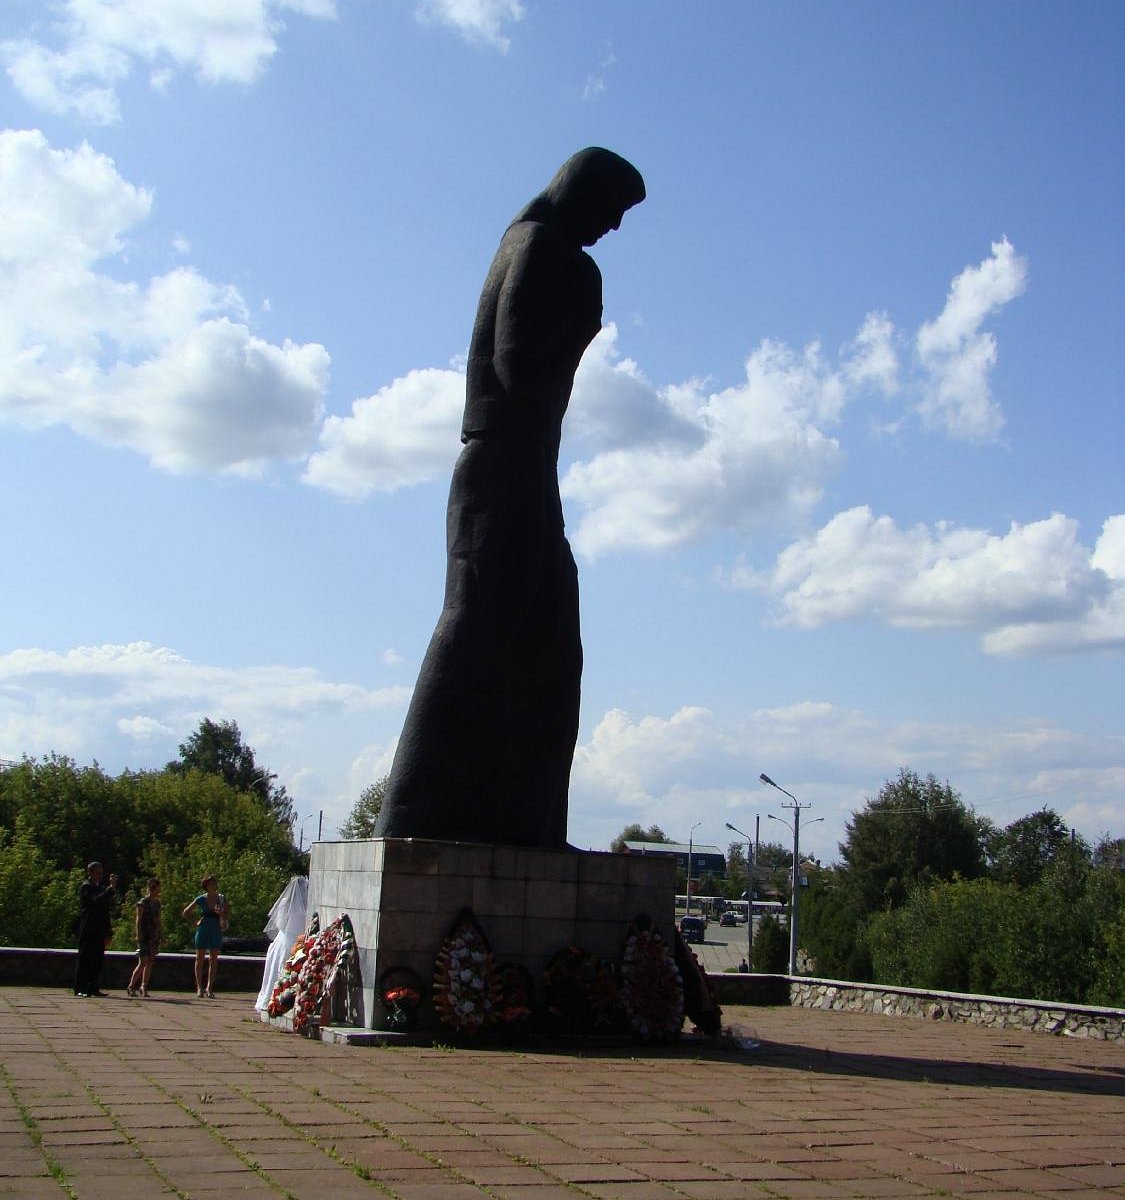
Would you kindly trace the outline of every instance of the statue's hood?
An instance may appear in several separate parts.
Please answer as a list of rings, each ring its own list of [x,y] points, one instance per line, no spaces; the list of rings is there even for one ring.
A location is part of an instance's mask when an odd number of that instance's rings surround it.
[[[628,209],[645,199],[645,185],[640,172],[624,158],[604,148],[590,147],[578,152],[565,162],[545,189],[518,214],[514,222],[535,221],[559,226],[577,238],[580,244],[589,244],[591,231],[604,232],[607,218],[618,219]]]

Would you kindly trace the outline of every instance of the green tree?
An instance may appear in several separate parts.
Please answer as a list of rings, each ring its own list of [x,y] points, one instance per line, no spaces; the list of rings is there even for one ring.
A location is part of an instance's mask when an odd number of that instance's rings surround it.
[[[73,925],[78,913],[78,891],[85,874],[83,869],[63,870],[54,865],[40,849],[37,839],[22,817],[17,817],[13,831],[0,829],[0,945],[60,947],[74,945]]]
[[[1029,887],[1037,882],[1065,848],[1070,839],[1068,831],[1060,816],[1048,807],[1014,821],[1001,831],[994,832],[986,839],[988,854],[992,861],[992,875],[1002,883],[1016,883],[1020,887]]]
[[[625,849],[625,843],[629,841],[642,841],[660,843],[668,843],[669,839],[657,824],[652,824],[647,831],[639,823],[633,823],[626,826],[618,836],[613,839],[610,848],[613,853],[623,853]]]
[[[982,842],[988,828],[969,811],[948,783],[940,784],[932,774],[924,779],[904,768],[896,780],[885,783],[879,794],[846,824],[846,841],[839,846],[846,870],[842,875],[856,911],[862,916],[902,905],[915,887],[925,887],[938,880],[979,877],[986,871]]]
[[[144,861],[144,874],[161,878],[164,922],[164,948],[170,951],[191,949],[195,922],[181,918],[182,909],[200,892],[201,879],[210,873],[217,877],[219,886],[232,908],[229,936],[247,936],[261,933],[269,910],[289,880],[290,874],[253,847],[235,847],[229,842],[209,834],[199,834],[190,838],[184,846],[175,848],[154,843]],[[134,931],[130,911],[129,919],[118,921],[112,945],[122,949],[131,948]],[[131,902],[123,906],[131,910]]]
[[[28,760],[0,772],[0,835],[5,840],[0,863],[13,885],[6,890],[0,885],[0,927],[47,945],[68,944],[85,862],[97,857],[119,876],[121,897],[131,895],[151,872],[163,877],[163,864],[179,865],[191,840],[206,836],[225,847],[231,869],[246,867],[250,878],[265,878],[261,888],[249,887],[237,911],[249,932],[259,932],[280,888],[298,866],[289,828],[279,825],[257,796],[235,790],[218,775],[191,770],[182,775],[163,772],[126,772],[112,779],[97,766],[81,767],[58,755],[40,761]],[[132,937],[131,910],[118,927],[116,944],[127,948]],[[192,862],[192,892],[181,905],[197,893],[200,875],[220,868]],[[44,912],[43,922],[29,917],[29,909]],[[165,902],[172,895],[166,885]]]
[[[339,834],[343,840],[358,840],[374,837],[374,829],[380,813],[388,783],[389,776],[385,776],[364,788],[345,821],[340,827]]]
[[[788,935],[779,922],[771,913],[762,918],[755,932],[752,951],[752,965],[755,972],[771,974],[786,974],[788,967]]]
[[[883,983],[922,988],[988,994],[996,989],[999,967],[997,954],[1000,938],[1020,895],[1017,888],[985,878],[956,880],[916,888],[902,907],[872,915],[862,938],[871,955],[874,978]]]
[[[798,935],[800,945],[814,962],[816,973],[823,977],[859,981],[873,980],[871,957],[864,938],[864,920],[855,905],[853,896],[842,881],[839,867],[810,872],[808,888],[802,891]]]
[[[180,758],[167,763],[167,772],[183,775],[193,770],[220,776],[233,789],[256,796],[279,824],[291,828],[295,817],[295,810],[285,788],[274,784],[274,775],[257,764],[253,750],[243,743],[241,733],[235,720],[227,720],[217,723],[205,717],[195,732],[179,746]]]

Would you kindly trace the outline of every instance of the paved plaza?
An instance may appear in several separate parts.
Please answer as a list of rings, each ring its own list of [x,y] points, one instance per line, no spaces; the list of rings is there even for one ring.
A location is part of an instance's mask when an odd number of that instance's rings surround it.
[[[654,1200],[835,1197],[1028,1196],[1072,1200],[1125,1193],[1125,1047],[933,1022],[778,1007],[727,1009],[726,1019],[759,1039],[757,1049],[737,1051],[690,1041],[666,1052],[627,1047],[544,1050],[329,1046],[272,1030],[258,1022],[250,995],[222,995],[211,1002],[180,994],[81,1000],[57,989],[0,988],[0,1193],[25,1199],[132,1200],[144,1197],[290,1197],[294,1200],[481,1200]]]

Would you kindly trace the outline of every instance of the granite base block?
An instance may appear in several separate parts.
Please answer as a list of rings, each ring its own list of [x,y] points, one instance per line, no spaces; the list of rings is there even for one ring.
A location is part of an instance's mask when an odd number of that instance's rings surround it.
[[[461,911],[469,908],[487,938],[498,961],[522,964],[537,982],[554,953],[571,945],[618,962],[629,922],[643,912],[670,943],[674,935],[675,868],[672,861],[600,852],[542,850],[531,848],[409,839],[374,839],[358,842],[317,842],[311,852],[309,911],[318,911],[322,927],[343,913],[349,914],[356,935],[361,975],[360,1027],[378,1029],[383,1017],[377,983],[389,969],[409,967],[423,983],[419,1028],[436,1025],[428,991],[438,951]]]

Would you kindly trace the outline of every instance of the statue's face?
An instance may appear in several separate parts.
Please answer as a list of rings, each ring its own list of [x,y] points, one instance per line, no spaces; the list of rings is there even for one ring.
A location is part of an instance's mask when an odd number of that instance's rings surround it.
[[[619,229],[626,209],[618,205],[600,211],[591,215],[582,232],[581,241],[582,246],[591,246],[607,233]]]

